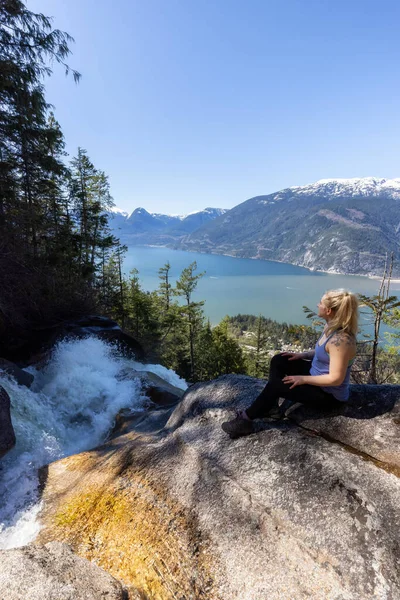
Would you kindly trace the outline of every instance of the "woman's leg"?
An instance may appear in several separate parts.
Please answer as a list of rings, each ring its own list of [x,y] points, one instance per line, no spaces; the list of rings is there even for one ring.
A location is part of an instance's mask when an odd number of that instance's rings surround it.
[[[301,359],[291,360],[289,356],[285,356],[281,354],[274,355],[270,362],[270,366],[269,381],[278,379],[281,380],[287,375],[302,374],[308,374],[311,367],[311,361]]]
[[[269,380],[265,387],[253,403],[245,412],[249,419],[259,418],[265,416],[276,404],[280,397],[291,399],[287,394],[292,391],[298,390],[303,386],[299,386],[291,390],[289,385],[283,384],[282,380],[285,375],[308,375],[312,363],[301,359],[289,361],[289,357],[278,354],[273,357],[270,364],[270,373]],[[295,393],[296,401],[299,401]]]
[[[333,395],[326,392],[320,387],[306,384],[290,389],[290,384],[285,384],[281,381],[276,381],[267,384],[263,391],[253,403],[245,412],[245,415],[251,420],[263,417],[267,415],[269,410],[274,407],[279,398],[283,398],[309,406],[324,409],[338,407],[342,404],[335,399]]]
[[[251,434],[255,431],[254,427],[253,420],[265,416],[278,398],[282,397],[310,406],[324,410],[341,407],[342,403],[335,399],[333,395],[326,392],[319,387],[308,385],[297,386],[292,389],[287,385],[282,382],[272,382],[267,384],[262,393],[250,407],[238,415],[235,419],[226,422],[222,424],[222,429],[233,439]]]
[[[284,384],[282,378],[286,375],[308,375],[311,365],[309,361],[300,360],[288,361],[288,357],[277,355],[271,361],[270,379],[264,389],[248,409],[239,413],[236,419],[223,423],[222,428],[232,439],[253,433],[254,429],[253,420],[267,415],[270,409],[275,406],[279,398],[283,398],[322,409],[337,408],[343,404],[336,400],[333,395],[326,392],[320,387],[308,385],[297,386],[291,389],[289,384]]]

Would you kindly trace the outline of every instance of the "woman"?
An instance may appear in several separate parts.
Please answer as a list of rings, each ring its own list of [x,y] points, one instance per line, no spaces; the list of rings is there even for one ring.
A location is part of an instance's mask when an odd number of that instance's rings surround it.
[[[271,361],[269,381],[261,393],[249,408],[238,413],[235,419],[222,424],[222,429],[234,439],[254,432],[253,420],[267,416],[269,411],[277,406],[280,397],[322,409],[336,407],[348,400],[349,392],[350,369],[356,354],[356,335],[358,327],[358,301],[356,295],[346,290],[333,290],[325,293],[318,305],[318,316],[326,321],[323,333],[313,351],[301,353],[284,352],[273,357]]]

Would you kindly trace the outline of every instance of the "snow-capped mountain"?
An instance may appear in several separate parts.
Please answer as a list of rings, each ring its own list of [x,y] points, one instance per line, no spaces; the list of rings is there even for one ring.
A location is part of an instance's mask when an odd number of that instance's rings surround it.
[[[128,217],[129,215],[129,213],[115,206],[108,211],[111,213],[116,215],[120,215],[124,217]]]
[[[170,229],[179,235],[192,233],[204,224],[211,221],[227,212],[227,209],[221,209],[208,207],[201,211],[193,212],[179,218],[179,221],[175,223]]]
[[[225,213],[227,209],[208,208],[185,215],[168,215],[156,213],[150,213],[143,208],[139,207],[129,214],[117,208],[112,209],[109,214],[110,216],[110,225],[114,233],[120,238],[123,243],[133,244],[160,244],[171,243],[179,239],[184,236],[193,232],[205,223]]]
[[[371,177],[365,178],[339,179],[323,179],[311,184],[300,186],[296,186],[283,190],[275,195],[275,200],[279,201],[281,194],[285,195],[288,190],[292,191],[295,196],[304,196],[317,195],[328,199],[339,198],[383,196],[400,199],[400,179],[384,179]]]
[[[288,188],[272,194],[251,198],[193,232],[181,240],[179,247],[183,249],[281,261],[316,269],[333,272],[381,275],[386,254],[395,252],[395,274],[400,275],[400,179],[384,179],[369,177],[350,179],[324,179],[308,185]]]

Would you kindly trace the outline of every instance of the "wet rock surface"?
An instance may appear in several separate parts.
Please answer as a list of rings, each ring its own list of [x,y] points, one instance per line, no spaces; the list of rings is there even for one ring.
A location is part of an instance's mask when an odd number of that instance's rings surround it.
[[[145,354],[142,346],[135,338],[121,328],[118,323],[106,317],[95,315],[87,315],[34,329],[32,329],[19,339],[19,343],[13,347],[9,348],[7,358],[24,365],[37,364],[49,358],[48,354],[58,341],[68,338],[80,338],[90,335],[94,335],[114,344],[127,356],[140,361],[144,360]]]
[[[164,407],[176,405],[180,400],[184,394],[184,390],[169,383],[156,374],[149,371],[138,371],[128,367],[122,371],[119,377],[122,379],[128,379],[139,378],[141,381],[143,389],[149,399],[156,405],[160,407]]]
[[[43,492],[44,508],[41,516],[44,527],[38,539],[42,543],[55,539],[69,542],[78,554],[95,561],[115,577],[152,599],[219,600],[291,600],[301,598],[340,600],[400,599],[400,537],[400,478],[380,466],[386,448],[392,447],[394,457],[397,451],[391,431],[385,441],[385,423],[398,419],[398,386],[353,388],[352,399],[340,415],[312,414],[296,408],[284,422],[259,422],[255,435],[233,441],[221,431],[221,423],[231,417],[233,410],[248,407],[265,383],[249,377],[232,375],[190,387],[176,408],[161,408],[159,418],[145,415],[101,447],[49,465]]]
[[[118,349],[128,356],[137,360],[144,360],[144,351],[141,345],[130,334],[126,332],[114,321],[105,317],[99,316],[86,316],[73,321],[64,323],[58,334],[59,338],[72,337],[84,337],[88,335],[94,335],[104,340],[112,343],[116,345]]]
[[[18,367],[17,365],[5,359],[0,358],[0,373],[2,372],[7,374],[13,377],[19,385],[23,385],[29,388],[32,384],[34,380],[34,376]]]
[[[15,434],[11,419],[10,408],[10,397],[4,388],[0,384],[0,458],[5,454],[15,445],[16,441]]]

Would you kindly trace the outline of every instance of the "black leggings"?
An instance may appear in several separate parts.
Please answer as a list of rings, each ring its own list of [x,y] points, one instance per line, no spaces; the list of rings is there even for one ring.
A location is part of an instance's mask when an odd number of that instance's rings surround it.
[[[289,357],[278,354],[273,357],[270,364],[270,371],[269,380],[264,389],[252,404],[246,411],[247,416],[251,419],[261,418],[267,415],[270,409],[277,405],[279,398],[283,398],[310,406],[315,407],[329,409],[342,406],[341,402],[335,399],[333,395],[325,391],[320,387],[307,384],[295,387],[290,390],[290,384],[283,383],[282,379],[287,375],[309,375],[312,362],[300,359],[289,361]]]

